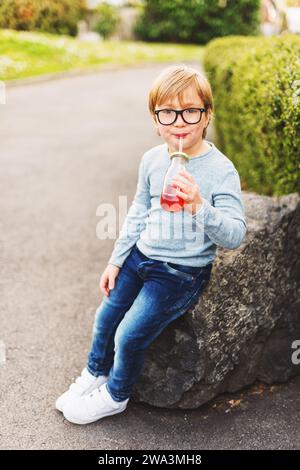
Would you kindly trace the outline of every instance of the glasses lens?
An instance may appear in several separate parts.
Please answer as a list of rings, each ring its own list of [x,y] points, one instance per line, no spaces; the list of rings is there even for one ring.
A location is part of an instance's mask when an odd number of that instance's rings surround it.
[[[202,114],[200,110],[198,109],[191,108],[189,109],[184,110],[183,115],[185,121],[191,124],[199,122],[201,118]]]
[[[160,110],[159,113],[159,119],[162,124],[170,124],[174,122],[176,115],[176,113],[172,110],[164,109],[166,110]]]

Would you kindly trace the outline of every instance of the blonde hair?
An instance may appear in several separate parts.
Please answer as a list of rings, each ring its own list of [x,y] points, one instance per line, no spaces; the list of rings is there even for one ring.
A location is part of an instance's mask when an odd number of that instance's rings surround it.
[[[169,99],[178,96],[180,104],[182,103],[183,93],[185,89],[191,85],[195,85],[198,95],[203,102],[205,109],[206,109],[205,114],[210,111],[210,121],[212,117],[214,108],[212,92],[210,84],[208,81],[200,72],[193,68],[183,64],[168,67],[161,72],[155,79],[149,92],[148,104],[148,108],[152,116],[155,116],[154,112],[157,106]],[[206,135],[208,125],[203,131],[203,139]]]

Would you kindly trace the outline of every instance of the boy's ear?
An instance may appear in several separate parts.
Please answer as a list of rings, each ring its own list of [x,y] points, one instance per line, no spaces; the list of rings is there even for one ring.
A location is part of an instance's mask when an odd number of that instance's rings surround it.
[[[152,115],[153,124],[157,134],[159,136],[161,135],[159,130],[157,122],[156,117],[155,115]]]
[[[208,127],[209,123],[210,125],[211,119],[211,112],[209,109],[206,116],[207,121],[206,124],[205,128],[206,127]]]
[[[157,120],[156,115],[153,114],[152,116],[152,120],[155,127],[157,127]]]

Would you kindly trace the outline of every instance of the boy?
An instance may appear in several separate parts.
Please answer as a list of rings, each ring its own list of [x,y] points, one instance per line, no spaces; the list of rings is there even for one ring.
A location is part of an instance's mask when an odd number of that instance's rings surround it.
[[[56,408],[64,413],[65,419],[78,424],[86,424],[125,410],[135,383],[143,366],[145,351],[166,326],[184,313],[197,302],[209,280],[217,245],[233,250],[242,243],[246,230],[239,175],[232,162],[210,142],[204,139],[213,111],[213,100],[211,88],[206,78],[192,68],[183,65],[167,67],[155,80],[149,94],[149,108],[155,128],[165,143],[151,149],[143,155],[139,167],[137,191],[107,266],[101,277],[100,284],[104,297],[96,311],[91,348],[86,366],[81,374],[65,393],[56,400]],[[190,156],[185,169],[173,178],[173,183],[185,203],[182,211],[171,213],[161,209],[160,198],[165,174],[170,163],[170,154],[178,150],[180,137],[184,143],[184,152]]]

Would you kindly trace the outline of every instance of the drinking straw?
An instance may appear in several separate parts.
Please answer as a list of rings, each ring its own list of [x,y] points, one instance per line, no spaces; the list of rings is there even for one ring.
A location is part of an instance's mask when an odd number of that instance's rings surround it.
[[[179,142],[179,152],[182,153],[183,149],[183,137],[180,137]]]

